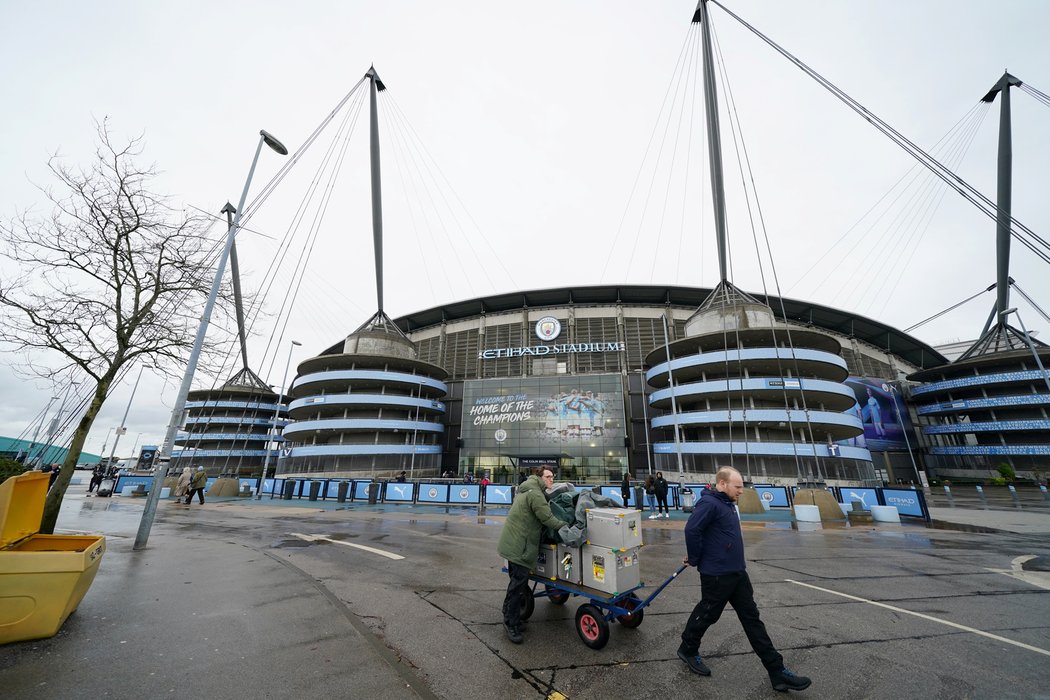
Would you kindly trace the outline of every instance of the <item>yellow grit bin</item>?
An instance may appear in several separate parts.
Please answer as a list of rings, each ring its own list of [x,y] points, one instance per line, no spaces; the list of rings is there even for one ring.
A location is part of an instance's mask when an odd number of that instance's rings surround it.
[[[39,532],[50,476],[42,472],[28,472],[8,479],[0,487],[0,644],[49,637],[56,634],[70,614],[75,611],[94,579],[105,551],[105,536],[44,535]]]

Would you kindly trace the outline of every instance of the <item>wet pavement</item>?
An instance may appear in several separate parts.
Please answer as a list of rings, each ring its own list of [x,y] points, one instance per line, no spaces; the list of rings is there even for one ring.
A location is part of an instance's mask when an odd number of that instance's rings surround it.
[[[731,611],[709,631],[700,650],[715,674],[709,679],[691,675],[675,655],[680,629],[699,596],[699,577],[688,570],[653,601],[637,630],[613,624],[608,646],[595,652],[579,642],[573,621],[579,597],[560,607],[540,598],[520,646],[509,643],[502,631],[500,608],[506,583],[495,549],[505,510],[347,504],[329,502],[211,499],[203,507],[162,503],[147,551],[131,552],[142,500],[86,498],[73,492],[64,506],[59,529],[107,534],[109,546],[97,579],[80,607],[55,638],[0,647],[0,688],[19,698],[132,697],[179,692],[211,698],[326,694],[333,697],[493,697],[648,698],[773,696],[773,692]],[[766,626],[791,668],[814,678],[808,697],[1050,697],[1050,509],[1036,505],[1021,510],[935,507],[934,517],[946,530],[914,525],[825,526],[814,531],[799,530],[784,520],[744,522],[749,571]],[[669,520],[643,521],[642,575],[647,584],[659,584],[681,560],[683,513]]]

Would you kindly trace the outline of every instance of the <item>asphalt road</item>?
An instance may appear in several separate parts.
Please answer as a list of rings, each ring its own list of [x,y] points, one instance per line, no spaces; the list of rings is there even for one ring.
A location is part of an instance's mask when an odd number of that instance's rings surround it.
[[[419,678],[440,698],[595,698],[771,697],[775,696],[731,609],[709,632],[700,649],[714,675],[705,679],[690,674],[675,654],[684,621],[700,595],[696,571],[686,571],[654,601],[636,630],[613,624],[609,644],[599,652],[585,647],[576,636],[573,616],[581,598],[559,607],[541,598],[527,626],[524,645],[512,645],[503,634],[500,610],[506,583],[495,548],[503,518],[454,509],[352,506],[345,509],[233,501],[188,507],[164,503],[154,530],[164,536],[154,547],[221,541],[274,557],[317,583],[389,652],[410,678]],[[933,530],[917,526],[835,527],[800,532],[785,524],[745,524],[748,567],[767,629],[792,670],[814,679],[805,695],[812,698],[987,697],[1050,697],[1050,550],[1045,535],[990,534]],[[682,520],[644,522],[643,581],[656,585],[677,568],[682,556]],[[104,516],[71,502],[59,526],[108,533],[113,540],[133,536],[139,512],[135,506],[106,510]],[[278,680],[273,697],[293,696],[298,669],[288,669],[286,696]],[[300,619],[320,609],[318,603],[280,612]],[[150,649],[114,650],[129,662]],[[232,578],[222,585],[248,585]],[[196,563],[221,568],[223,562]]]

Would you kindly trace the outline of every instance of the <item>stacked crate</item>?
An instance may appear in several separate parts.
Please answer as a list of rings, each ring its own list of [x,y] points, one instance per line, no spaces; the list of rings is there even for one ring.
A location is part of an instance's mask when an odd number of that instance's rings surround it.
[[[621,508],[596,508],[587,511],[587,540],[581,549],[579,559],[583,585],[614,595],[641,586],[639,560],[639,552],[642,542],[640,511]]]

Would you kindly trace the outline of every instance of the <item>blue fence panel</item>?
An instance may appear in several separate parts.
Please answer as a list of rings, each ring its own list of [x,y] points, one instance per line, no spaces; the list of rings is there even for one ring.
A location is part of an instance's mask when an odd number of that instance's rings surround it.
[[[601,495],[613,498],[618,502],[622,502],[622,497],[620,489],[618,486],[601,486]],[[628,503],[628,507],[633,499],[633,488]]]
[[[150,490],[153,482],[153,476],[119,476],[114,487],[114,494],[119,495],[124,487],[131,486],[136,486],[140,484],[144,484],[147,494]]]
[[[449,490],[449,502],[463,504],[478,504],[480,501],[481,487],[478,485],[450,485]]]
[[[911,489],[902,489],[882,488],[881,494],[884,505],[893,506],[897,508],[899,514],[903,516],[920,517],[929,520],[930,516],[923,492]]]
[[[790,507],[789,497],[787,488],[782,486],[763,486],[755,485],[753,488],[758,494],[761,500],[770,507],[781,507],[785,508]]]
[[[371,482],[370,480],[363,480],[359,481],[354,481],[352,489],[352,500],[358,500],[367,501],[368,497],[368,487]]]
[[[418,491],[417,501],[421,503],[447,503],[449,499],[449,484],[420,483]]]
[[[510,505],[513,501],[513,497],[516,486],[510,485],[504,485],[490,484],[485,487],[484,497],[486,505]]]
[[[388,482],[385,485],[384,496],[383,498],[384,502],[405,502],[412,503],[414,494],[414,483]]]
[[[844,503],[852,507],[852,501],[861,501],[864,510],[870,510],[871,506],[879,504],[878,494],[877,489],[864,487],[839,487],[839,502]]]

